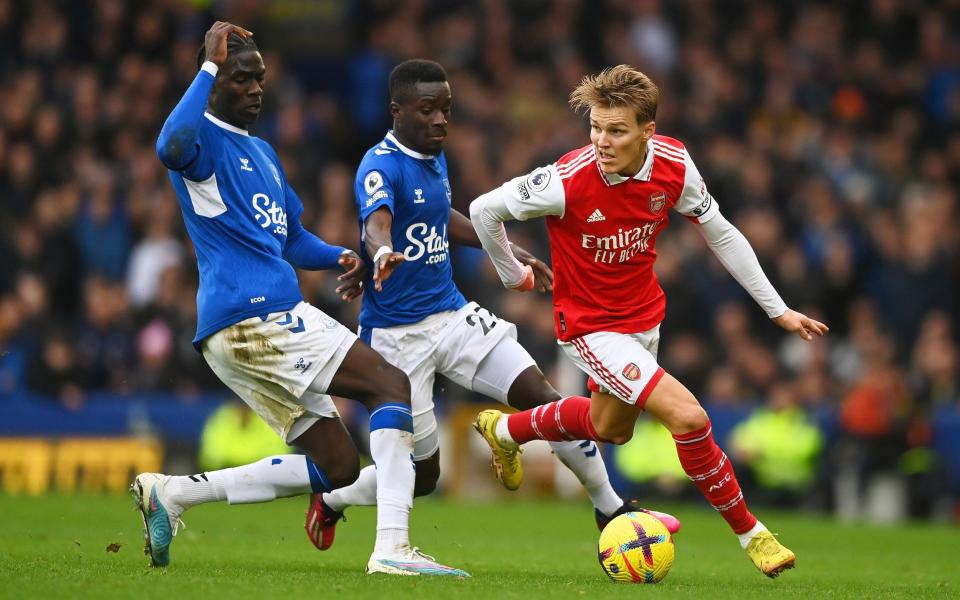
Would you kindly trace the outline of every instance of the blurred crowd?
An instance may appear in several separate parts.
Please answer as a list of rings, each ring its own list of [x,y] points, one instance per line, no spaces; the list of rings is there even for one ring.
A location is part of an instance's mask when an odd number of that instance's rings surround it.
[[[788,304],[830,324],[830,335],[811,344],[783,335],[714,259],[693,226],[678,218],[659,239],[657,273],[669,299],[660,362],[710,405],[834,410],[855,454],[882,462],[930,440],[929,416],[940,407],[960,404],[958,329],[960,322],[960,2],[909,0],[810,2],[607,0],[446,0],[268,1],[104,0],[73,2],[0,0],[0,69],[7,91],[0,114],[0,397],[23,391],[44,393],[69,407],[80,408],[87,390],[166,391],[185,396],[219,385],[190,343],[195,327],[196,262],[166,173],[153,149],[162,122],[196,73],[196,51],[213,20],[230,20],[254,31],[268,68],[265,110],[252,132],[272,142],[306,207],[304,224],[328,242],[358,247],[358,225],[352,194],[354,169],[363,153],[389,129],[387,77],[393,64],[410,57],[432,58],[448,69],[454,97],[453,123],[446,147],[455,207],[465,212],[473,197],[588,142],[586,121],[566,108],[567,95],[583,75],[624,62],[648,73],[662,89],[657,131],[684,140],[722,211],[749,239],[767,273]],[[455,251],[455,272],[465,294],[518,325],[521,339],[550,376],[557,365],[550,297],[504,293],[489,262],[476,251]],[[305,298],[352,326],[358,307],[338,303],[332,273],[302,273]],[[513,230],[518,242],[545,258],[548,249],[543,224],[520,224]]]

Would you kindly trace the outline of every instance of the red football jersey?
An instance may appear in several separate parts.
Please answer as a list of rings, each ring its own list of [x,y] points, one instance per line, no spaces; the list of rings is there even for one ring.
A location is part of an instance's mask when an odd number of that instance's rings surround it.
[[[601,172],[592,144],[568,153],[555,163],[513,180],[504,186],[508,193],[507,206],[518,220],[545,215],[549,235],[554,274],[554,312],[557,337],[563,342],[596,331],[635,333],[648,330],[660,323],[665,316],[665,297],[654,272],[656,236],[667,226],[669,209],[675,209],[695,222],[704,223],[718,213],[718,208],[682,143],[672,138],[656,135],[648,142],[645,160],[639,172],[631,178]]]

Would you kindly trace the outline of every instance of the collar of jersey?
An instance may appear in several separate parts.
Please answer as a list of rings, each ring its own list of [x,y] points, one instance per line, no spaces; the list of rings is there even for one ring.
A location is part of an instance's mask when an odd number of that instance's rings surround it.
[[[429,160],[434,158],[437,156],[420,153],[405,146],[397,140],[391,129],[386,135],[387,139],[394,144],[405,154],[414,158],[422,160]]]
[[[223,121],[217,118],[208,112],[205,112],[204,115],[207,119],[219,127],[240,135],[249,136],[248,131],[237,127]]]
[[[616,173],[610,174],[606,174],[600,169],[599,160],[596,162],[598,170],[608,186],[616,185],[632,179],[640,181],[650,181],[652,174],[654,155],[652,144],[649,139],[646,144],[644,162],[639,171],[632,177],[625,177]]]

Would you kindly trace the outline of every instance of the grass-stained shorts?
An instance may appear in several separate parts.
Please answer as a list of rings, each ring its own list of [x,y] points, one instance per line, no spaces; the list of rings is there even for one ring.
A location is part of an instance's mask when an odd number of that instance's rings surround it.
[[[287,442],[292,442],[320,418],[339,416],[331,398],[325,393],[347,352],[357,339],[356,335],[334,319],[308,303],[302,301],[289,311],[271,313],[265,316],[248,318],[221,330],[204,340],[202,346],[203,355],[215,374]]]

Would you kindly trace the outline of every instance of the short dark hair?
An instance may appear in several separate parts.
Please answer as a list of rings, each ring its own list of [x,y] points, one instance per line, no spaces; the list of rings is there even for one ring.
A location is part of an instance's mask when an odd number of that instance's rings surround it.
[[[230,33],[227,40],[227,54],[228,58],[232,55],[247,51],[259,51],[258,47],[252,37],[245,37],[241,36],[236,33]],[[197,60],[197,68],[199,69],[206,60],[206,52],[205,43],[198,49]]]
[[[414,85],[419,82],[444,82],[448,80],[446,72],[438,62],[422,59],[411,59],[400,63],[392,70],[389,79],[389,90],[391,101],[401,102],[409,98],[412,94]]]

